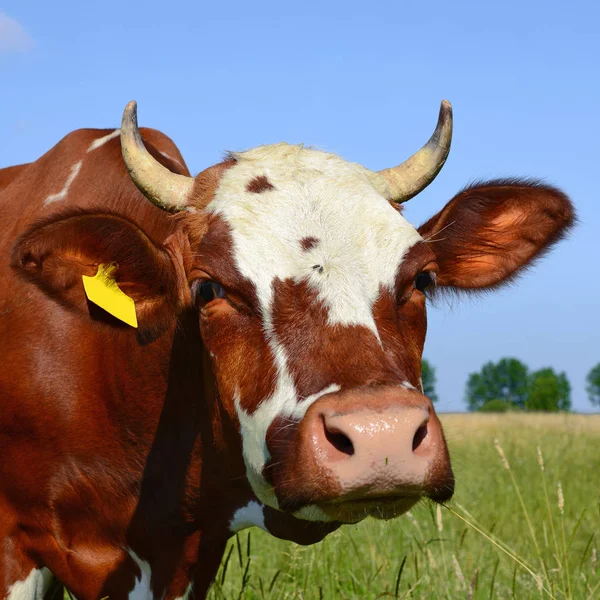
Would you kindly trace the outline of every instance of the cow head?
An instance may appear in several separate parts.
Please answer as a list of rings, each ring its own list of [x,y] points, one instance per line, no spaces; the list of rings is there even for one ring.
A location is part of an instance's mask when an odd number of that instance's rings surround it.
[[[426,297],[438,291],[479,291],[505,284],[563,235],[574,219],[571,203],[559,190],[532,181],[504,180],[472,185],[455,196],[442,210],[418,229],[409,224],[397,207],[429,184],[443,165],[451,145],[451,108],[443,102],[437,128],[428,143],[401,166],[376,173],[325,152],[282,143],[230,155],[227,160],[191,178],[169,172],[143,148],[133,103],[125,111],[122,129],[123,157],[132,179],[145,196],[161,208],[177,214],[178,233],[160,248],[126,222],[118,223],[125,233],[110,237],[113,256],[126,236],[128,248],[112,258],[132,281],[140,322],[162,320],[167,306],[171,312],[192,306],[197,312],[203,342],[210,357],[218,396],[226,418],[240,434],[238,442],[253,493],[266,507],[310,521],[355,522],[369,515],[386,519],[404,512],[425,496],[440,502],[450,499],[455,484],[440,422],[429,399],[423,395],[419,377],[426,330]],[[108,248],[108,242],[96,233],[94,242]],[[90,237],[100,229],[98,223],[89,226]]]
[[[151,160],[138,134],[134,102],[125,110],[122,133],[124,159],[135,183],[147,197],[170,212],[186,211],[194,259],[186,272],[198,307],[202,337],[210,353],[221,401],[238,425],[248,478],[257,497],[265,504],[309,520],[357,521],[367,515],[388,518],[405,511],[424,496],[443,502],[453,495],[453,477],[443,432],[430,400],[421,393],[420,364],[426,329],[426,295],[438,289],[486,289],[504,283],[560,236],[573,219],[569,202],[558,190],[527,182],[494,182],[466,189],[417,231],[396,208],[431,182],[444,163],[450,147],[452,125],[450,104],[443,102],[436,130],[427,144],[401,166],[376,173],[331,154],[281,143],[231,155],[228,160],[193,179],[174,176]]]
[[[453,494],[453,476],[441,427],[430,401],[420,391],[420,363],[425,334],[425,293],[434,286],[438,268],[435,255],[413,226],[404,219],[392,201],[409,198],[431,181],[443,163],[450,147],[451,111],[444,102],[435,134],[426,147],[400,168],[374,173],[331,154],[282,143],[232,155],[226,162],[199,175],[195,180],[175,176],[153,163],[138,134],[133,105],[126,111],[122,130],[124,159],[135,182],[145,195],[165,209],[181,213],[191,236],[192,259],[187,270],[192,294],[198,304],[202,337],[211,357],[221,402],[239,428],[248,478],[256,495],[264,504],[310,520],[356,521],[371,513],[385,518],[403,512],[425,495],[442,502]]]

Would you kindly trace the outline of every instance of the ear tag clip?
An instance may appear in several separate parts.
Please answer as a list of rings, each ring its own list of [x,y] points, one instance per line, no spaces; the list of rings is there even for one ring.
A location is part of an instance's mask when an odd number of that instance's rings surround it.
[[[128,296],[119,288],[114,276],[117,266],[116,264],[100,264],[96,275],[92,277],[82,275],[84,289],[88,300],[95,304],[116,318],[132,327],[137,328],[138,326],[134,300]]]

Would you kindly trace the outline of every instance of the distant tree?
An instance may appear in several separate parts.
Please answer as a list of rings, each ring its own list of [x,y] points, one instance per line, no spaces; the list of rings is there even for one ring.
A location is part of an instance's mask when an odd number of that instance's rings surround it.
[[[478,410],[481,412],[493,412],[502,413],[510,411],[519,410],[514,404],[501,399],[492,399],[484,403]]]
[[[586,390],[588,394],[590,402],[594,405],[600,407],[600,362],[596,366],[591,369],[586,378]]]
[[[435,391],[436,377],[435,372],[435,368],[430,365],[429,361],[422,359],[421,379],[422,381],[423,393],[434,402],[438,401],[438,397]]]
[[[551,368],[544,368],[532,373],[529,377],[529,388],[528,395],[525,405],[526,410],[553,412],[570,410],[571,406],[571,386],[564,372],[558,374]]]
[[[524,408],[528,390],[528,369],[526,365],[514,358],[504,358],[497,363],[489,362],[485,364],[480,372],[470,374],[467,382],[465,399],[470,410],[477,410],[488,401],[498,399],[513,404],[519,408]]]

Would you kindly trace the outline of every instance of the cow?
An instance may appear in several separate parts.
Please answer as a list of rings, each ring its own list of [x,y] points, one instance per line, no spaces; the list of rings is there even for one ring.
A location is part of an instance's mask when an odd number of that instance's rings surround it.
[[[157,130],[138,128],[136,103],[126,106],[120,131],[85,129],[70,133],[37,161],[0,171],[0,480],[1,596],[13,600],[40,598],[58,580],[79,600],[205,597],[230,535],[255,525],[277,537],[303,544],[315,543],[342,524],[400,516],[423,498],[442,504],[453,495],[454,478],[441,424],[419,381],[428,296],[442,291],[476,293],[506,284],[566,234],[574,222],[574,210],[566,194],[539,181],[512,179],[472,183],[417,229],[402,216],[401,205],[432,182],[449,154],[452,130],[452,107],[444,100],[435,131],[428,142],[402,165],[376,172],[320,150],[281,143],[234,153],[192,178],[176,144]],[[85,286],[92,280],[113,296],[106,302]]]

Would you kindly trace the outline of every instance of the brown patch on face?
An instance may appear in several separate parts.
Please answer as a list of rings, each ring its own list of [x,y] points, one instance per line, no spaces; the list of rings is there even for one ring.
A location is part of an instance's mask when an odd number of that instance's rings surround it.
[[[230,227],[220,215],[211,215],[208,220],[206,234],[195,248],[194,253],[196,257],[193,270],[207,274],[214,280],[222,285],[230,295],[239,296],[245,305],[244,310],[259,313],[260,309],[255,287],[253,282],[245,278],[239,273],[233,254],[234,245]],[[190,277],[194,278],[193,271]]]
[[[173,218],[179,221],[179,226],[185,229],[189,236],[191,246],[196,247],[202,240],[209,228],[209,218],[204,210],[214,197],[222,176],[225,170],[235,165],[236,161],[233,159],[228,159],[220,163],[210,167],[198,174],[195,178],[191,194],[188,202],[190,210],[182,211]],[[186,270],[188,270],[189,265],[186,265]]]
[[[332,325],[328,323],[327,309],[318,298],[318,292],[305,281],[279,280],[274,283],[274,297],[272,311],[272,321],[277,340],[286,350],[288,365],[300,396],[308,396],[334,383],[345,387],[349,387],[395,380],[398,376],[386,361],[381,348],[374,334],[364,326],[350,326]]]
[[[305,237],[300,240],[300,243],[302,250],[307,251],[315,247],[319,244],[319,239],[318,239],[314,237]]]
[[[189,201],[190,205],[198,209],[204,209],[213,198],[222,176],[225,170],[235,165],[236,161],[233,159],[228,159],[224,161],[208,168],[198,174],[195,178],[193,187]]]
[[[394,294],[386,290],[382,292],[374,306],[374,317],[384,348],[385,361],[394,366],[399,382],[408,381],[418,390],[421,373],[421,359],[426,334],[427,324],[425,298],[421,293],[413,293],[409,299],[399,305]]]
[[[362,326],[329,325],[327,309],[319,299],[317,291],[306,282],[278,281],[274,282],[274,298],[272,312],[273,325],[278,342],[285,348],[289,367],[300,396],[306,396],[315,393],[334,383],[346,388],[409,381],[417,387],[419,382],[421,357],[426,331],[425,295],[413,288],[415,277],[422,269],[435,267],[435,257],[427,244],[420,243],[412,247],[403,259],[398,271],[395,290],[382,289],[373,309],[383,349],[372,331]]]
[[[418,389],[421,375],[421,360],[427,329],[426,298],[425,294],[414,288],[415,278],[421,271],[437,271],[434,254],[428,244],[419,242],[410,248],[400,263],[396,276],[395,291],[383,290],[374,306],[374,316],[384,346],[387,359],[403,373],[404,379]]]
[[[247,183],[246,188],[247,191],[253,193],[262,193],[262,192],[274,189],[274,187],[269,181],[265,175],[261,175],[253,178]]]
[[[220,216],[210,216],[207,232],[195,250],[196,259],[191,274],[191,278],[208,275],[227,290],[227,299],[210,304],[201,310],[200,323],[202,336],[207,349],[211,353],[214,372],[219,392],[224,406],[231,416],[235,418],[234,395],[238,391],[241,405],[247,413],[253,413],[260,401],[272,394],[276,378],[275,363],[263,330],[262,317],[254,284],[239,273],[233,255],[233,243],[230,227]]]

